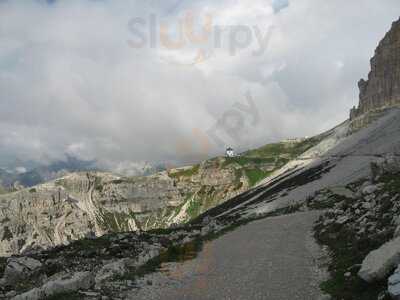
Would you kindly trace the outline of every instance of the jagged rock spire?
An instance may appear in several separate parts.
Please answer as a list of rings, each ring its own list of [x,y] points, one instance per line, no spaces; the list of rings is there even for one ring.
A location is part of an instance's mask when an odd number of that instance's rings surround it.
[[[368,112],[378,110],[389,107],[400,105],[400,20],[393,22],[392,26],[390,30],[381,41],[375,51],[375,55],[371,60],[371,70],[368,76],[368,80],[361,79],[358,84],[360,91],[360,98],[359,107],[351,110],[350,118],[353,119]]]

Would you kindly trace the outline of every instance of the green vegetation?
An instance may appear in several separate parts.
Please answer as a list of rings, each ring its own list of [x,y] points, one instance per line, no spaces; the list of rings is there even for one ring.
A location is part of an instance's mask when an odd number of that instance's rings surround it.
[[[94,187],[95,190],[101,192],[103,191],[103,186],[102,179],[100,177],[96,176],[95,178]]]
[[[202,202],[195,198],[191,200],[190,199],[190,203],[187,210],[187,214],[189,215],[191,219],[196,217],[201,214]]]
[[[181,262],[189,260],[196,258],[203,246],[203,242],[199,239],[195,239],[194,241],[187,243],[183,245],[174,245],[170,246],[167,250],[163,252],[158,256],[152,259],[142,266],[136,269],[133,269],[122,277],[118,279],[125,280],[129,279],[134,280],[144,277],[147,274],[155,272],[160,269],[163,263],[176,262]]]
[[[173,173],[169,173],[169,176],[173,178],[188,177],[194,176],[195,175],[199,172],[200,166],[199,164],[190,168],[181,170],[178,171]]]
[[[377,299],[380,292],[386,288],[387,282],[381,282],[374,284],[368,284],[357,276],[358,267],[369,252],[377,248],[386,241],[386,237],[377,235],[375,239],[363,238],[358,238],[356,233],[351,228],[337,224],[328,227],[328,229],[321,224],[316,227],[315,237],[319,243],[329,246],[331,253],[331,263],[328,269],[331,275],[329,279],[321,284],[321,289],[326,293],[331,295],[334,299],[355,300],[373,300]],[[344,276],[348,272],[352,274],[348,277]]]
[[[310,138],[302,141],[296,142],[284,142],[269,144],[257,149],[248,151],[243,154],[244,156],[253,157],[265,158],[272,157],[280,157],[284,156],[288,159],[293,159],[295,158],[316,145],[320,142],[319,138],[313,137],[315,138]]]
[[[225,162],[223,163],[222,167],[225,167],[232,164],[238,164],[243,167],[247,165],[254,165],[265,164],[270,163],[271,164],[276,162],[276,157],[263,158],[259,157],[237,156],[239,157],[229,157],[225,158]]]
[[[326,293],[331,295],[333,299],[354,300],[376,300],[381,293],[387,289],[387,279],[381,282],[371,283],[367,283],[360,279],[357,274],[364,259],[370,252],[378,248],[392,238],[395,226],[392,223],[392,217],[394,206],[394,202],[390,200],[400,192],[400,177],[397,175],[389,174],[381,176],[379,181],[385,185],[379,193],[388,195],[388,197],[382,197],[378,204],[379,209],[376,210],[374,219],[376,222],[376,231],[371,233],[366,232],[362,234],[358,233],[359,228],[352,223],[341,224],[333,223],[327,225],[323,223],[324,218],[330,218],[333,216],[328,212],[324,215],[314,228],[316,240],[321,244],[329,246],[331,259],[328,268],[331,278],[321,284],[321,289]],[[346,210],[354,204],[357,199],[345,199],[342,197],[334,195],[328,198],[328,202],[332,207],[334,203],[342,202],[341,209]],[[364,181],[359,181],[346,187],[354,190],[358,190]],[[383,300],[388,298],[379,298]]]
[[[129,221],[134,220],[135,220],[135,216],[134,213],[126,214],[128,213],[120,212],[112,212],[112,213],[106,210],[100,210],[100,213],[98,217],[97,215],[97,220],[99,224],[103,230],[110,230],[114,232],[129,231]]]
[[[253,168],[255,169],[245,169],[245,172],[248,179],[251,187],[256,185],[259,182],[270,175],[273,172],[270,172],[264,171],[258,168]]]
[[[226,167],[235,164],[241,166],[250,182],[250,186],[253,186],[263,179],[267,177],[280,168],[287,164],[290,160],[294,159],[319,143],[320,139],[316,138],[311,138],[303,141],[293,142],[284,142],[269,144],[257,149],[248,151],[237,157],[230,158],[226,158],[221,167]],[[270,171],[264,171],[266,165]]]

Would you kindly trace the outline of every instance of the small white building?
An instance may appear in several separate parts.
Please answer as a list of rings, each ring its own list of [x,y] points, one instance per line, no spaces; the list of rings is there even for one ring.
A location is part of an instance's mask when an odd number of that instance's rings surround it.
[[[234,149],[233,149],[230,147],[229,146],[226,150],[226,157],[233,157],[235,156]]]

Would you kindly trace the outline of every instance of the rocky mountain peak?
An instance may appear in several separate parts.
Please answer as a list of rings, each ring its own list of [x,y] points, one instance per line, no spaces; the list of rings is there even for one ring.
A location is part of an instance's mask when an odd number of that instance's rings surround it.
[[[381,41],[375,51],[375,55],[371,60],[371,70],[368,76],[368,80],[361,79],[358,84],[360,91],[360,100],[358,108],[354,107],[351,111],[350,118],[353,119],[360,117],[367,113],[391,107],[400,105],[400,19],[393,23],[390,30]]]

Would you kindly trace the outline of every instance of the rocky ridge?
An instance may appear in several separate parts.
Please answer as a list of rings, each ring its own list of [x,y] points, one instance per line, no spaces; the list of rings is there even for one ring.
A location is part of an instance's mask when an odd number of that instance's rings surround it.
[[[318,141],[311,139],[295,143],[281,143],[273,144],[248,152],[241,157],[227,158],[220,157],[206,161],[198,165],[171,170],[144,177],[124,177],[109,173],[95,172],[72,173],[53,181],[0,196],[0,240],[0,255],[6,256],[37,248],[46,248],[68,243],[87,237],[101,236],[108,233],[166,228],[187,222],[208,210],[239,194],[243,193],[289,161],[314,145]]]
[[[400,20],[393,22],[390,30],[381,41],[376,49],[374,57],[371,60],[371,69],[367,80],[361,79],[358,84],[360,91],[359,107],[351,109],[350,118],[353,122],[354,126],[358,128],[376,118],[376,114],[380,111],[384,109],[400,105],[400,59],[398,53],[400,49]]]

